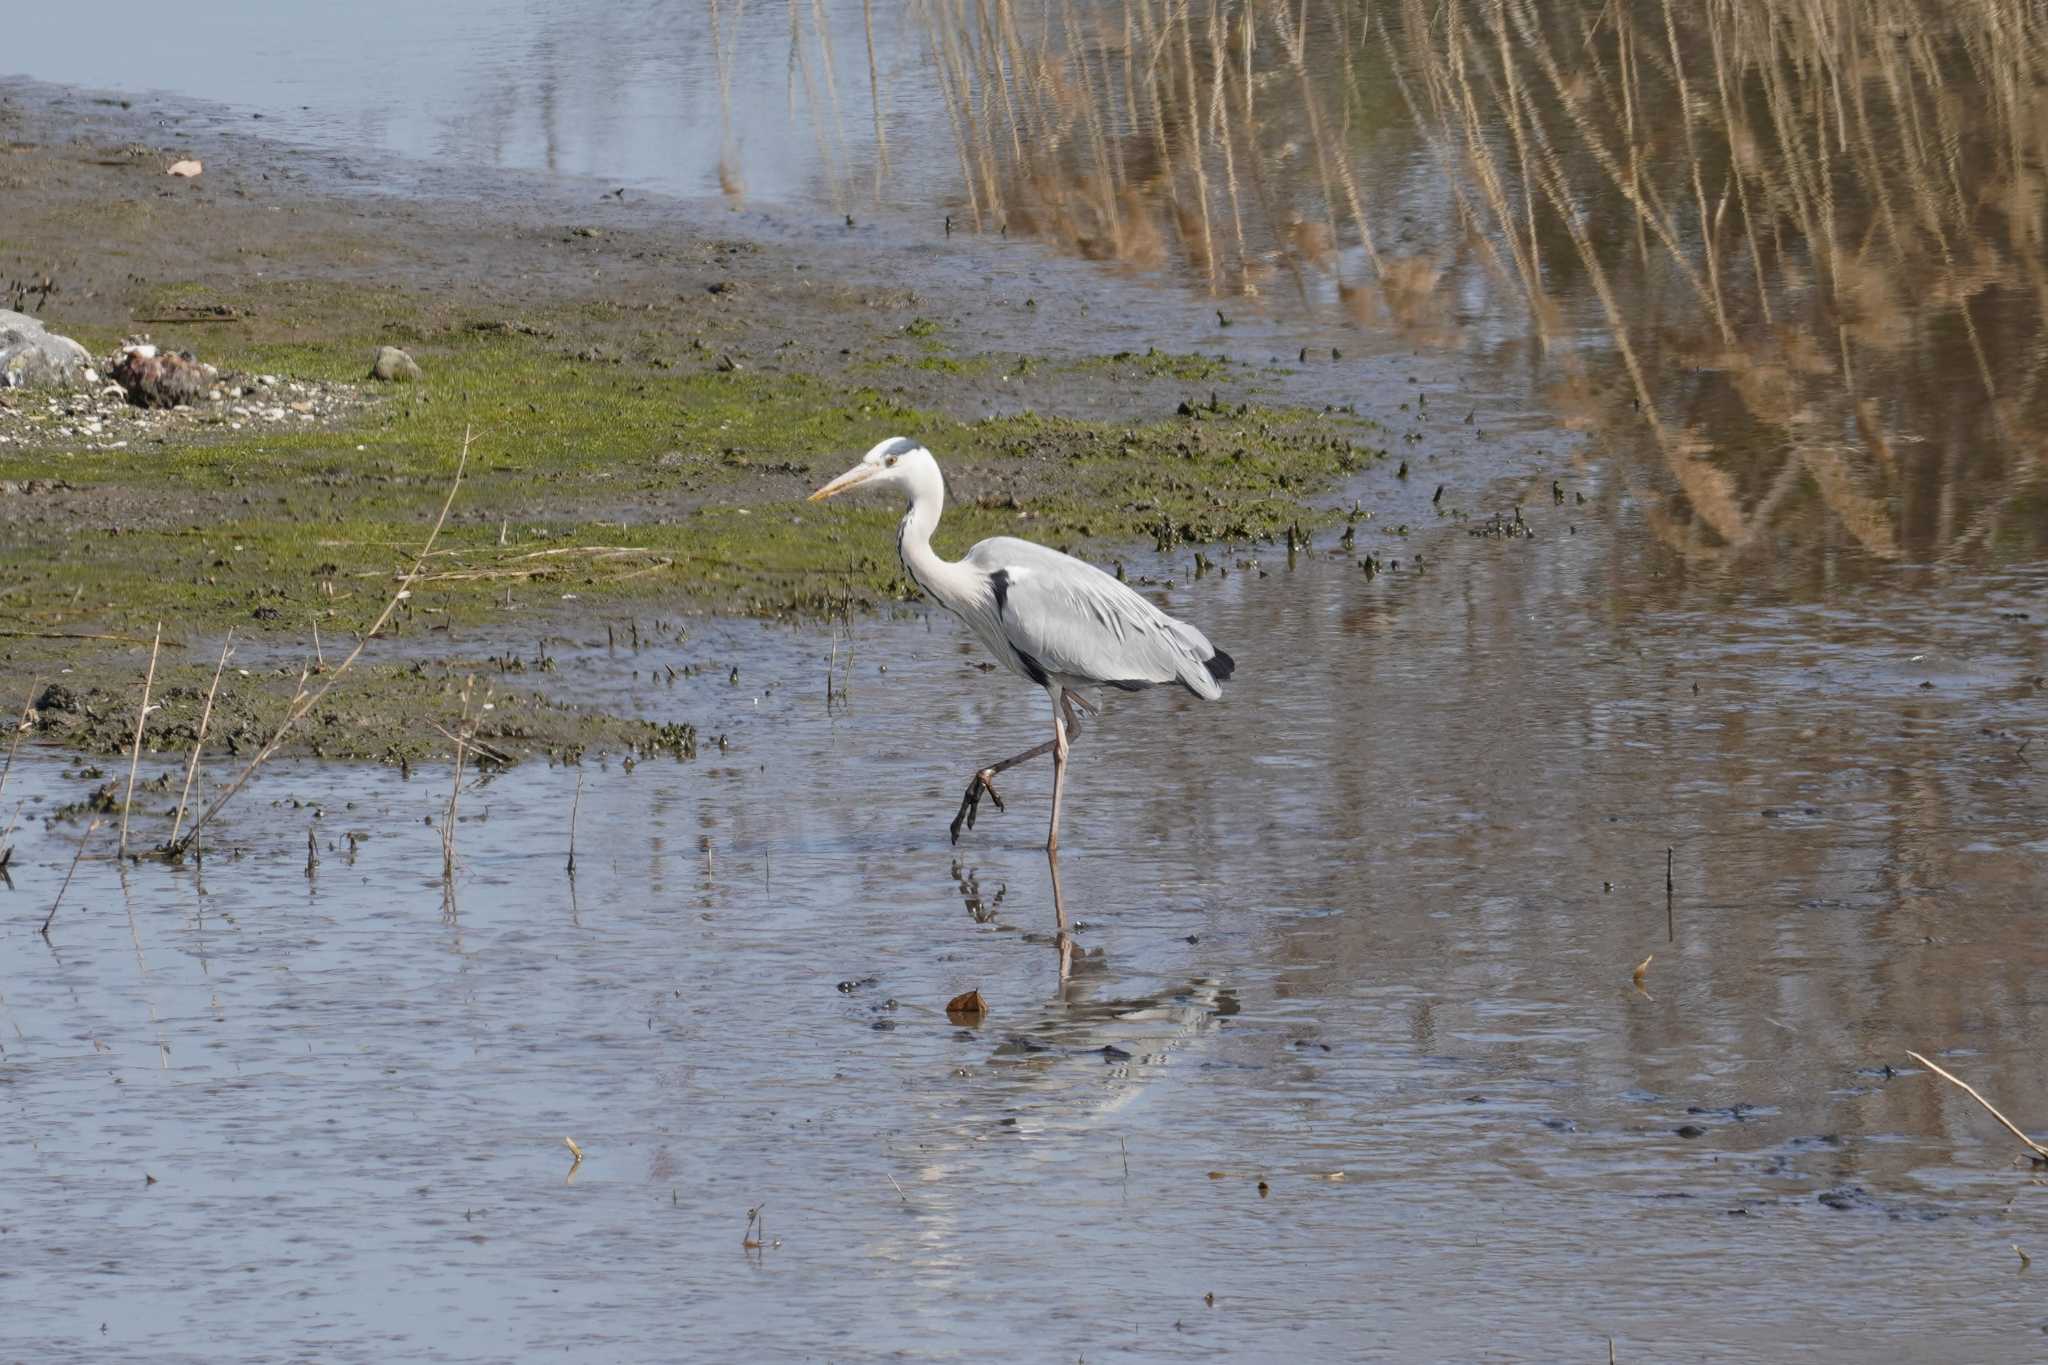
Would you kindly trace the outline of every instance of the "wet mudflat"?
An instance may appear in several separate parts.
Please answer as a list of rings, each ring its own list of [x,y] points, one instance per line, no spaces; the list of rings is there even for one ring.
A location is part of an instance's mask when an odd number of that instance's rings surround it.
[[[1694,590],[1651,605],[1604,587],[1644,535],[1575,506],[1529,510],[1533,541],[1451,535],[1422,577],[1366,579],[1347,557],[1283,557],[1164,592],[1242,661],[1227,705],[1122,697],[1079,746],[1060,878],[1083,953],[1060,984],[1041,827],[1047,772],[1012,781],[1012,806],[949,848],[944,828],[970,764],[1033,738],[1038,707],[977,658],[946,617],[856,623],[848,700],[825,704],[830,635],[730,622],[675,646],[563,652],[565,684],[691,710],[710,742],[699,761],[583,768],[576,878],[563,874],[576,769],[524,765],[467,794],[453,891],[437,875],[446,775],[305,764],[269,773],[200,869],[82,863],[45,945],[31,927],[68,870],[80,827],[36,818],[70,789],[60,757],[30,750],[9,789],[30,802],[14,867],[0,1004],[9,1339],[28,1359],[209,1358],[303,1351],[334,1359],[644,1358],[711,1348],[834,1358],[1003,1350],[1097,1358],[1236,1356],[1285,1345],[1317,1357],[1597,1358],[1610,1334],[1623,1357],[1865,1359],[1871,1352],[2030,1359],[2045,1321],[2012,1244],[2038,1251],[2041,1193],[1991,1120],[1903,1057],[1931,1047],[2025,1123],[2044,1111],[2034,939],[2048,798],[2008,728],[2040,704],[2039,573],[1944,578],[1731,611]],[[976,987],[991,1005],[979,1026],[947,1020],[943,1002]],[[666,683],[665,663],[713,656],[736,665]]]

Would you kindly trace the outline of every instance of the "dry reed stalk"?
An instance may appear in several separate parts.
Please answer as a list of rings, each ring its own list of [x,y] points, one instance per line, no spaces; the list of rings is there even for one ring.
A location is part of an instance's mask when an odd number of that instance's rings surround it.
[[[575,874],[576,864],[575,844],[576,840],[577,815],[580,809],[580,799],[583,786],[583,774],[579,767],[575,794],[573,799],[569,835],[569,845],[566,866],[566,873],[572,880]]]
[[[203,707],[174,818],[173,828],[164,848],[169,849],[177,846],[179,833],[182,826],[214,703],[225,665],[231,653],[233,631],[231,627],[224,640],[222,652]]]
[[[1711,54],[1724,133],[1730,141],[1730,163],[1736,190],[1744,235],[1748,248],[1754,276],[1756,295],[1764,326],[1773,326],[1769,281],[1764,268],[1755,228],[1748,187],[1748,178],[1744,173],[1734,143],[1738,127],[1730,92],[1726,40],[1721,23],[1721,6],[1717,3],[1707,7],[1707,21]],[[1639,161],[1638,152],[1631,132],[1631,174],[1633,179]],[[1889,217],[1888,201],[1884,212]],[[1868,132],[1867,119],[1863,129]]]
[[[237,775],[196,818],[181,840],[165,847],[167,855],[176,857],[195,839],[202,828],[227,804],[262,764],[276,753],[292,729],[347,673],[371,639],[375,638],[409,594],[446,519],[462,480],[474,433],[466,428],[457,466],[443,505],[418,559],[395,593],[347,657],[337,667],[318,690],[308,696],[301,685],[277,730]]]
[[[1518,0],[1514,17],[1523,47],[1535,57],[1583,144],[1636,214],[1638,229],[1646,225],[1665,247],[1671,261],[1703,304],[1713,305],[1713,294],[1707,282],[1701,279],[1667,214],[1655,202],[1655,186],[1631,178],[1601,137],[1537,25],[1529,0]],[[1503,45],[1503,62],[1512,68],[1510,50]],[[1538,117],[1530,104],[1530,119]]]
[[[18,802],[16,809],[10,817],[7,826],[0,829],[0,874],[5,874],[13,855],[13,846],[7,842],[17,825],[21,813],[26,803],[25,799]]]
[[[2003,1114],[1972,1086],[1919,1053],[1908,1051],[1907,1055],[1936,1074],[1964,1091],[2028,1148],[2036,1160],[2048,1162],[2048,1147],[2036,1142]]]
[[[1198,105],[1197,78],[1194,65],[1191,5],[1183,4],[1179,26],[1179,48],[1190,114],[1185,120],[1189,159],[1193,169],[1201,227],[1201,257],[1212,292],[1216,283],[1215,237],[1211,216],[1206,160],[1201,147],[1201,121],[1193,115],[1193,108]]]
[[[810,60],[803,37],[803,24],[797,0],[788,0],[790,68],[788,95],[790,119],[794,123],[796,112],[796,77],[800,74],[802,80],[804,105],[830,196],[836,210],[844,210],[845,196],[836,168],[837,164],[821,113]]]
[[[880,100],[878,70],[874,37],[872,0],[862,0],[863,21],[877,162],[875,177],[875,199],[880,203],[884,182],[890,172],[887,143]]]
[[[23,737],[29,730],[31,723],[29,717],[33,710],[39,679],[32,678],[23,707],[16,721],[5,762],[0,765],[0,794],[4,794],[6,782]]]
[[[843,114],[838,96],[836,80],[836,60],[833,49],[830,28],[824,9],[824,0],[812,0],[812,25],[817,36],[831,122],[832,140],[837,161],[845,161],[845,134]]]
[[[154,674],[161,642],[161,620],[157,625],[131,749],[131,766],[127,781],[122,804],[119,845],[117,857],[125,858],[130,812],[139,763],[140,752],[145,729]]]
[[[1695,132],[1695,115],[1671,1],[1664,0],[1663,9],[1687,152],[1698,217],[1699,236],[1706,263],[1708,287],[1706,296],[1723,341],[1732,341],[1733,335],[1720,291],[1718,257],[1711,217],[1708,213],[1698,141]]]
[[[39,932],[47,940],[50,927],[75,874],[76,869],[84,853],[90,838],[100,825],[99,817],[94,817],[81,837],[79,845],[66,876]]]
[[[455,736],[454,776],[442,831],[444,858],[444,880],[453,879],[458,806],[472,723],[470,712],[474,675],[466,677],[461,697],[462,704],[461,715]]]

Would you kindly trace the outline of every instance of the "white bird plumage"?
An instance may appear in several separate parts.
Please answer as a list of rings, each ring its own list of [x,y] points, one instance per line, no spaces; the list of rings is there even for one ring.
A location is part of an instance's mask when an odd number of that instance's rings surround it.
[[[898,551],[907,572],[926,593],[961,619],[1002,664],[1046,690],[1054,709],[1054,740],[976,772],[952,825],[956,842],[963,822],[971,829],[983,792],[1003,808],[991,782],[997,773],[1049,751],[1055,760],[1054,792],[1047,848],[1057,849],[1059,813],[1069,746],[1080,726],[1072,708],[1097,711],[1083,690],[1104,685],[1130,690],[1177,682],[1204,700],[1218,699],[1235,661],[1211,644],[1202,631],[1165,613],[1109,573],[1058,551],[1010,536],[979,541],[958,563],[943,560],[929,544],[944,501],[944,480],[931,453],[912,439],[897,437],[878,443],[855,466],[811,495],[814,502],[860,487],[895,490],[909,503],[898,530]]]

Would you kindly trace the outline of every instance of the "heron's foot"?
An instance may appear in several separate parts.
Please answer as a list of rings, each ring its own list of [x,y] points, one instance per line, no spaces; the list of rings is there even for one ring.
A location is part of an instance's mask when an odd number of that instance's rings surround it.
[[[996,769],[989,768],[976,772],[965,793],[960,808],[950,826],[951,842],[957,843],[963,824],[970,830],[974,828],[981,798],[984,793],[990,798],[998,812],[1004,811],[1005,806],[992,781]]]

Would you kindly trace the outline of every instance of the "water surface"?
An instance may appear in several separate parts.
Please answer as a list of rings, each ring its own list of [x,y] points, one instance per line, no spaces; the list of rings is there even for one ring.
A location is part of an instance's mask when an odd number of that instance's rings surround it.
[[[515,769],[466,794],[453,890],[437,877],[447,774],[283,765],[253,787],[201,869],[82,862],[45,943],[36,933],[82,834],[49,809],[85,789],[61,756],[27,750],[9,789],[29,800],[0,953],[6,1264],[0,1282],[10,1344],[26,1358],[656,1358],[701,1352],[944,1359],[993,1349],[1099,1358],[1597,1358],[1611,1334],[1622,1358],[2034,1358],[2044,1318],[2012,1246],[2038,1251],[2038,1190],[1991,1119],[1904,1058],[1933,1048],[2025,1124],[2046,1109],[2035,936],[2048,801],[2014,738],[2039,708],[2038,573],[1947,579],[1728,613],[1697,592],[1663,603],[1612,592],[1609,510],[1531,505],[1532,541],[1452,535],[1425,569],[1366,580],[1349,557],[1310,555],[1154,590],[1236,652],[1241,672],[1223,706],[1157,693],[1120,698],[1079,743],[1060,872],[1080,959],[1061,982],[1042,839],[1046,773],[1011,775],[1011,805],[949,848],[944,830],[970,766],[1033,741],[1044,725],[1030,691],[987,672],[947,617],[856,624],[851,668],[827,632],[719,624],[639,653],[563,647],[562,685],[696,718],[711,743],[696,763]],[[973,987],[992,1005],[978,1027],[948,1021],[942,1003]],[[852,696],[827,708],[823,677],[836,651]],[[579,775],[578,871],[563,870]],[[717,664],[669,686],[663,664]],[[759,1206],[767,1244],[741,1240]]]

